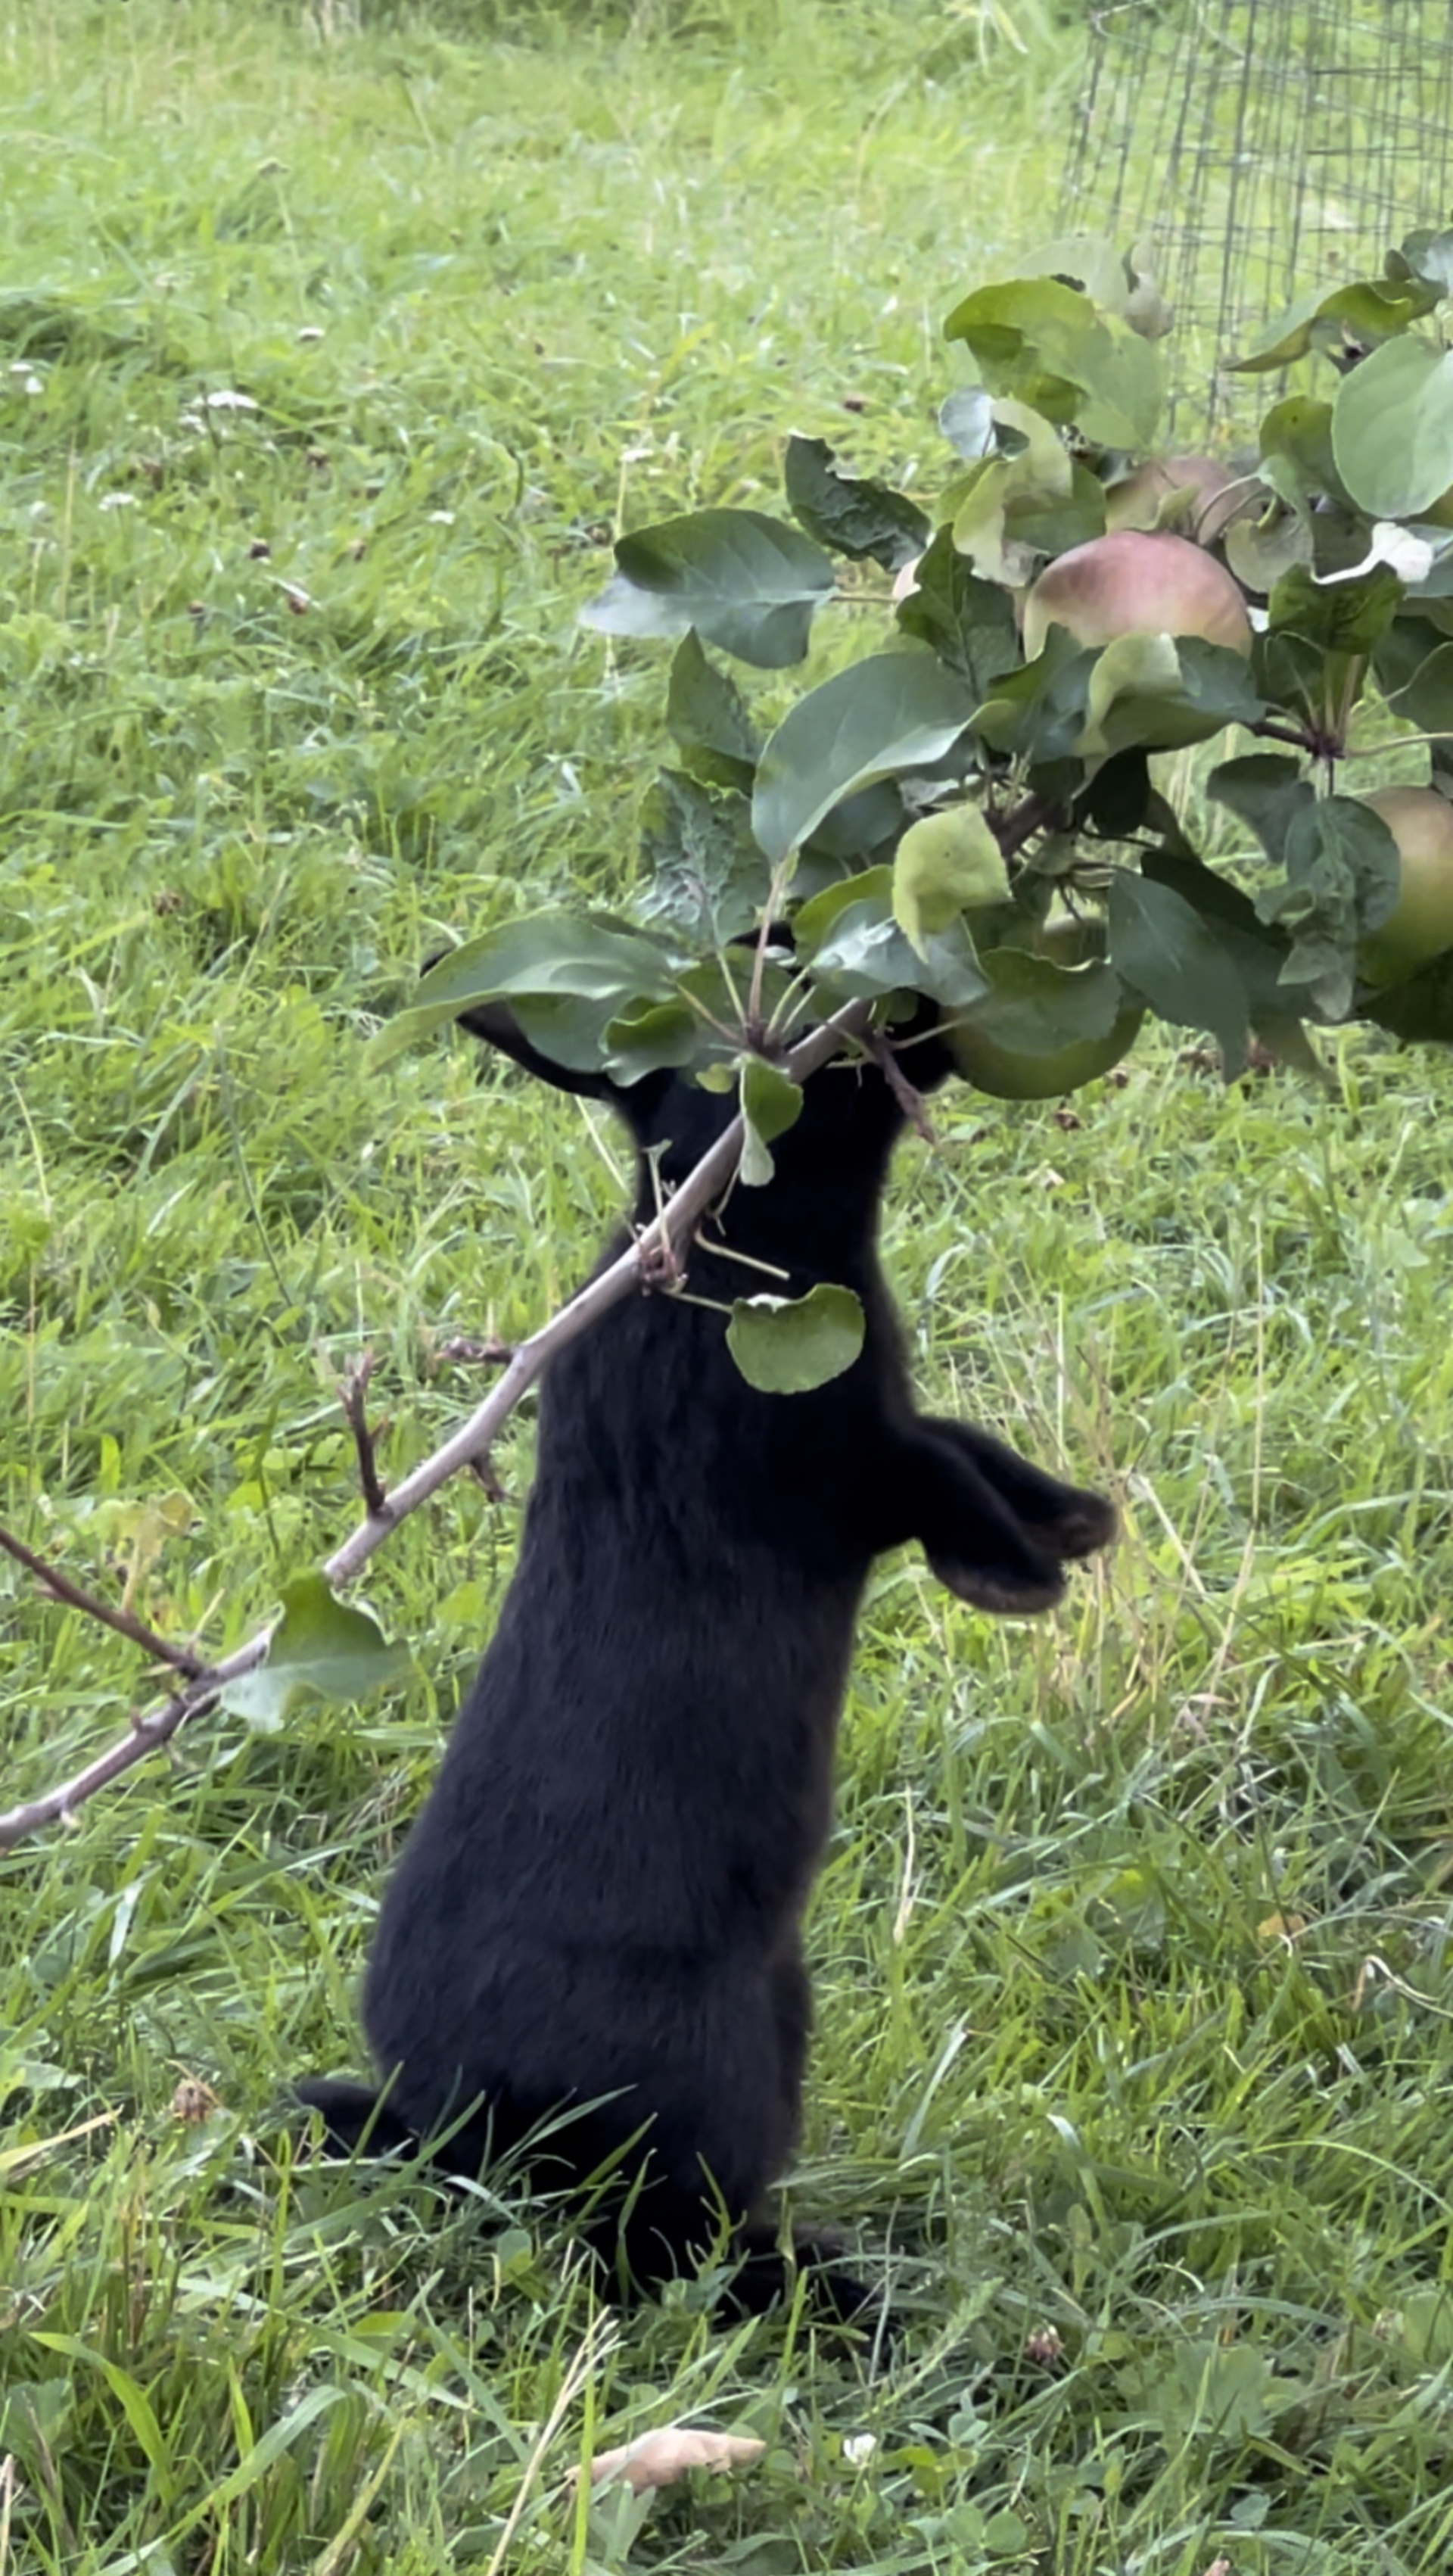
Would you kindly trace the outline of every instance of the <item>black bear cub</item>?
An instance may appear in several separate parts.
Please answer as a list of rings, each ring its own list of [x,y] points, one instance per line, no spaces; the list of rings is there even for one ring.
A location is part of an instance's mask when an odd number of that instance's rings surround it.
[[[863,1583],[877,1554],[915,1540],[949,1589],[988,1612],[1037,1612],[1062,1593],[1065,1565],[1108,1541],[1115,1516],[1105,1499],[1054,1480],[972,1425],[915,1412],[876,1244],[880,1199],[904,1110],[877,1063],[840,1061],[813,1075],[766,1187],[734,1186],[690,1253],[690,1295],[721,1304],[765,1289],[797,1298],[821,1280],[855,1289],[867,1319],[861,1356],[819,1390],[780,1397],[753,1391],[728,1354],[722,1313],[661,1291],[628,1296],[558,1354],[541,1378],[537,1465],[516,1566],[495,1633],[385,1897],[366,1972],[363,2020],[384,2091],[324,2080],[299,2087],[340,2146],[417,2141],[454,2122],[444,2162],[469,2173],[569,2105],[579,2109],[551,2129],[540,2180],[584,2183],[613,2163],[614,2181],[593,2201],[586,2231],[610,2264],[645,2286],[693,2265],[731,2225],[740,2306],[765,2308],[786,2277],[762,2203],[795,2141],[811,2012],[800,1920],[830,1825],[833,1749]],[[556,1087],[609,1099],[637,1147],[637,1222],[645,1222],[729,1121],[734,1103],[660,1071],[627,1088],[562,1070],[532,1048],[501,1005],[466,1014],[463,1025]],[[931,1032],[906,1057],[916,1087],[931,1090],[952,1068]],[[827,2268],[814,2281],[827,2304],[849,2312],[863,2293]]]

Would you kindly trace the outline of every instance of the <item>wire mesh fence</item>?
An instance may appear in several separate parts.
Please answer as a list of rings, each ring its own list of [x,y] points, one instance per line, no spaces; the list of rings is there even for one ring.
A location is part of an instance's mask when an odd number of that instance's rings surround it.
[[[1110,233],[1122,246],[1141,242],[1178,322],[1169,350],[1173,427],[1232,432],[1254,420],[1267,398],[1267,382],[1228,375],[1224,366],[1301,292],[1380,269],[1383,250],[1416,224],[1446,221],[1453,187],[1453,0],[1122,0],[1091,12],[1087,71],[1066,166],[1060,228]]]

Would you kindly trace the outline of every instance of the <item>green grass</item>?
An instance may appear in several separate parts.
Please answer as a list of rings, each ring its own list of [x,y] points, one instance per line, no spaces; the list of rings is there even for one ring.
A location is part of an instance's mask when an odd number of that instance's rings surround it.
[[[722,2336],[695,2286],[601,2334],[561,2218],[505,2173],[468,2203],[303,2162],[282,2107],[291,2072],[360,2062],[353,1996],[373,1904],[508,1578],[518,1512],[451,1486],[369,1568],[368,1596],[417,1653],[408,1694],[258,1734],[218,1717],[0,1870],[0,2442],[20,2484],[0,2513],[0,2576],[489,2570],[970,2570],[1412,2576],[1453,2553],[1452,1701],[1445,1602],[1453,1480],[1446,1065],[1359,1036],[1340,1043],[1333,1098],[1280,1079],[1224,1093],[1161,1040],[1077,1102],[1079,1125],[957,1097],[936,1156],[904,1148],[887,1239],[923,1392],[1124,1493],[1125,1541],[1055,1619],[996,1627],[958,1607],[907,1557],[878,1571],[843,1733],[839,1826],[811,1921],[820,2021],[794,2208],[844,2225],[904,2319],[902,2359],[879,2381],[795,2315]],[[14,0],[0,20],[0,954],[0,1506],[9,1522],[173,1631],[236,1643],[357,1510],[335,1378],[372,1346],[390,1476],[431,1445],[475,1391],[437,1352],[451,1332],[525,1329],[580,1275],[618,1198],[619,1145],[589,1115],[441,1045],[369,1078],[361,1045],[435,936],[573,888],[620,896],[663,686],[661,660],[576,633],[614,526],[704,500],[774,500],[784,427],[835,437],[860,463],[937,476],[938,318],[959,289],[1041,228],[1057,175],[1074,48],[979,52],[976,12],[802,1],[564,22],[538,11],[531,45],[397,27],[321,44],[290,14]],[[3,1566],[5,1791],[35,1793],[125,1724],[136,1660]],[[681,2416],[766,2436],[757,2470],[586,2509],[566,2483],[582,2452]],[[513,1495],[529,1480],[528,1417],[499,1452]],[[173,2100],[189,2076],[219,2105],[194,2125]]]

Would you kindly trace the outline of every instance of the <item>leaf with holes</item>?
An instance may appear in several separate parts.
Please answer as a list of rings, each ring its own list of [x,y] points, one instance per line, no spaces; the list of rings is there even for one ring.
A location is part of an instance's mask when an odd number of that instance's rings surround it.
[[[932,535],[931,523],[915,502],[880,481],[844,474],[826,441],[793,435],[788,438],[784,469],[784,488],[789,507],[809,536],[853,560],[871,559],[893,574],[921,553]]]

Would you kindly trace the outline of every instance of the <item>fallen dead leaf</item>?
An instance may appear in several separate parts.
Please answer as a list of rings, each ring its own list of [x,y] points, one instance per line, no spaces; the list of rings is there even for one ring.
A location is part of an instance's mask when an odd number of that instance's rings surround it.
[[[185,2077],[177,2085],[170,2104],[172,2115],[186,2124],[201,2124],[221,2107],[218,2097],[206,2083],[199,2078]]]
[[[762,2456],[767,2445],[761,2439],[683,2426],[666,2426],[644,2434],[632,2443],[600,2453],[591,2461],[589,2475],[592,2486],[619,2479],[637,2494],[673,2483],[695,2468],[721,2473],[749,2465]]]

